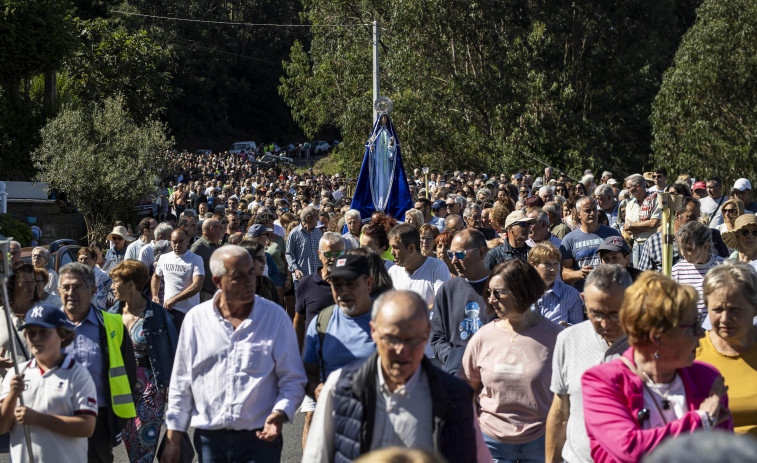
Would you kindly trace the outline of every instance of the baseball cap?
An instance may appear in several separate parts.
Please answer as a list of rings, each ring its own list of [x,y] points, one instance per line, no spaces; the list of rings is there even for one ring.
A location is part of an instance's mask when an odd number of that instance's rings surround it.
[[[697,181],[699,182],[695,182],[692,187],[692,190],[706,190],[706,182],[702,181]]]
[[[752,188],[750,181],[744,178],[740,178],[736,180],[732,189],[742,191],[747,190],[751,190]]]
[[[517,180],[519,180],[523,178],[523,175],[519,173],[515,173],[513,177]]]
[[[433,202],[432,206],[431,206],[433,210],[439,210],[445,207],[446,207],[446,205],[445,201],[441,200],[437,200]]]
[[[527,217],[521,210],[516,210],[508,215],[505,222],[505,229],[509,228],[512,225],[519,222],[525,222],[530,224],[535,223],[536,219]]]
[[[271,232],[274,230],[266,228],[264,225],[260,224],[254,224],[250,229],[248,232],[248,235],[253,237],[257,237],[262,235],[266,233],[267,232]]]
[[[332,268],[330,275],[331,278],[344,278],[350,280],[355,280],[362,275],[369,275],[369,263],[367,257],[361,255],[347,254],[336,260]]]
[[[27,311],[25,318],[25,324],[20,327],[22,330],[30,326],[38,326],[49,329],[59,326],[63,326],[71,330],[75,330],[75,325],[69,321],[64,312],[58,307],[47,304],[37,304]]]
[[[611,236],[605,239],[604,239],[597,249],[597,251],[604,251],[623,252],[627,255],[631,253],[628,245],[626,241],[621,237],[615,236]]]
[[[607,182],[608,185],[614,185],[618,183],[616,179],[612,178],[609,178]]]

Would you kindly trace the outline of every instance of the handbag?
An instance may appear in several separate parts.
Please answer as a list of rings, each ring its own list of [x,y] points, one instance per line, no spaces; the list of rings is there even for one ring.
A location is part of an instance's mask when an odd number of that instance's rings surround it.
[[[195,455],[194,449],[190,439],[187,432],[182,433],[182,438],[180,442],[180,452],[179,463],[192,463]],[[157,460],[160,461],[167,441],[167,436],[164,434],[157,451]]]

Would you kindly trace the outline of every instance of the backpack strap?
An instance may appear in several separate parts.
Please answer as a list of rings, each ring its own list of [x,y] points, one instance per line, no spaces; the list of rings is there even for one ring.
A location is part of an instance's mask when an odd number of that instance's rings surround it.
[[[322,380],[326,381],[325,368],[325,364],[323,358],[323,350],[324,342],[329,322],[336,306],[337,305],[332,305],[322,310],[317,314],[316,323],[316,328],[319,338],[319,345],[318,354]]]

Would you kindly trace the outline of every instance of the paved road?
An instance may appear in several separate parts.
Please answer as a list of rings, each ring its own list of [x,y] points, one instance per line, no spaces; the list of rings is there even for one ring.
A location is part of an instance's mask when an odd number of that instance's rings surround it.
[[[304,414],[297,413],[293,423],[286,424],[283,431],[284,437],[284,445],[281,462],[284,463],[299,463],[302,457],[301,440],[302,430],[304,423]],[[115,463],[129,463],[124,446],[120,445],[115,452]],[[0,456],[0,463],[9,463],[9,458],[6,453]],[[196,457],[194,461],[198,461]]]

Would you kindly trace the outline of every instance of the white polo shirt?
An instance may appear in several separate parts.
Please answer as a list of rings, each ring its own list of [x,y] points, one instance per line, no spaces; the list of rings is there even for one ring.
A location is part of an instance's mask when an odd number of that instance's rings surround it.
[[[20,365],[20,370],[24,375],[26,388],[23,395],[25,406],[39,412],[63,416],[72,416],[83,414],[97,415],[97,405],[95,385],[87,369],[75,361],[73,357],[67,354],[59,366],[43,373],[35,358]],[[29,426],[32,443],[32,449],[36,461],[49,461],[78,463],[87,461],[87,438],[68,437],[38,426]],[[29,462],[27,452],[23,427],[16,422],[11,429],[10,443],[11,447],[10,454],[12,462]],[[0,402],[6,398],[10,389],[10,383],[16,372],[10,370],[3,380]]]

